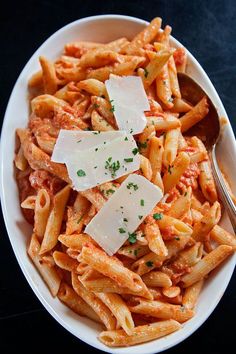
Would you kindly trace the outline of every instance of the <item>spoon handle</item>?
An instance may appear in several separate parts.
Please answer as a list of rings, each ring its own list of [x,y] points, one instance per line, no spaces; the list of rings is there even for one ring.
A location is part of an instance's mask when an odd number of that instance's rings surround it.
[[[224,181],[223,177],[218,165],[216,157],[216,145],[215,143],[209,153],[210,159],[212,163],[212,169],[215,180],[220,196],[222,202],[227,212],[233,228],[235,233],[236,233],[236,207],[232,199]]]

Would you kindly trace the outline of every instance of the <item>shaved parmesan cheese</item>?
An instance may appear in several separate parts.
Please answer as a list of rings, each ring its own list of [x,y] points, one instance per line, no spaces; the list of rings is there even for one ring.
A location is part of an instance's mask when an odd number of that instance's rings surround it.
[[[134,232],[161,199],[163,196],[161,189],[150,182],[145,178],[136,174],[131,174],[122,184],[119,189],[115,192],[85,228],[85,232],[91,236],[110,256],[116,252],[129,237],[135,238]]]
[[[143,86],[142,80],[140,77],[130,76],[122,77],[111,75],[109,80],[105,81],[105,85],[112,105],[117,124],[120,130],[124,130],[128,133],[133,134],[137,134],[142,132],[147,124],[147,120],[143,111],[150,110],[150,108],[147,96]]]
[[[88,149],[104,143],[105,140],[107,143],[119,137],[126,136],[126,131],[112,131],[108,132],[90,131],[66,130],[61,129],[58,136],[53,152],[51,159],[52,161],[60,163],[64,163],[68,160],[68,156],[77,152],[84,151]]]
[[[68,131],[64,130],[60,132],[52,156],[52,161],[66,164],[67,169],[74,188],[78,191],[83,191],[109,181],[138,170],[140,166],[140,159],[137,153],[137,146],[133,136],[123,131],[111,132],[102,132]]]

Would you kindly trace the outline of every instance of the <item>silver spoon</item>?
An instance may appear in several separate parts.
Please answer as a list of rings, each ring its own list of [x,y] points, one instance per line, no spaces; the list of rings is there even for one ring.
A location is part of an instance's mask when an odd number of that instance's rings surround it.
[[[209,154],[210,159],[212,166],[212,170],[221,200],[227,212],[233,228],[236,234],[236,207],[232,199],[226,186],[216,159],[216,146],[220,138],[220,122],[218,114],[216,109],[209,97],[203,89],[192,79],[187,75],[183,73],[178,73],[178,77],[182,98],[195,105],[205,96],[208,98],[209,112],[205,118],[187,131],[187,136],[196,136],[200,138],[204,143]]]

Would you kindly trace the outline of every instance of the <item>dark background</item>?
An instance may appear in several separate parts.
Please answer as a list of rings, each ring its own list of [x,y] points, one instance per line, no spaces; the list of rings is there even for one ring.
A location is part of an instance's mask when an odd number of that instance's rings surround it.
[[[152,0],[100,1],[96,0],[72,1],[16,1],[6,0],[0,4],[0,66],[1,70],[0,83],[0,121],[2,122],[9,95],[17,78],[25,64],[37,48],[54,32],[70,22],[83,17],[100,14],[122,14],[134,16],[149,20],[156,16],[162,16],[164,24],[170,24],[173,28],[173,35],[190,50],[209,75],[219,94],[236,132],[236,106],[235,102],[236,92],[236,66],[235,62],[236,54],[236,0],[216,1],[209,0],[197,1],[192,0],[176,1],[172,0],[164,1]],[[0,223],[1,228],[0,241],[0,353],[5,354],[17,352],[41,354],[42,352],[91,353],[99,352],[81,342],[66,331],[49,315],[35,296],[23,276],[12,251],[1,216]],[[234,345],[236,304],[236,281],[232,278],[229,286],[217,308],[203,326],[189,338],[177,346],[165,352],[166,354],[205,353],[214,354],[231,352]]]

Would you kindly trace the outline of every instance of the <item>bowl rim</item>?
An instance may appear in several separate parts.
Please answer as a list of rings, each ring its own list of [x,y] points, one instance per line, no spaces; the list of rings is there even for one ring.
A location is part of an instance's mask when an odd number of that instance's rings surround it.
[[[35,58],[42,49],[59,34],[67,30],[76,25],[88,22],[106,20],[125,20],[135,22],[146,26],[148,22],[139,18],[131,16],[111,14],[103,15],[89,16],[74,21],[60,28],[46,39],[32,55],[22,70],[15,83],[11,92],[4,116],[1,133],[0,144],[0,193],[3,216],[9,240],[18,263],[28,283],[37,297],[44,307],[56,320],[56,321],[76,337],[84,342],[97,349],[110,353],[128,353],[153,354],[157,353],[157,350],[142,351],[139,344],[131,347],[111,348],[104,346],[103,344],[95,346],[93,342],[88,338],[80,338],[73,328],[73,327],[69,325],[45,299],[41,292],[31,280],[23,261],[21,259],[20,255],[13,242],[10,235],[11,234],[10,227],[11,221],[8,217],[7,206],[5,200],[4,179],[3,170],[5,162],[4,161],[4,149],[5,145],[3,142],[6,135],[5,131],[7,122],[10,118],[8,118],[8,113],[10,106],[15,102],[12,102],[14,94],[21,79]],[[219,302],[225,291],[231,278],[233,272],[236,259],[236,255],[234,255],[234,262],[232,261],[231,267],[227,272],[227,276],[224,281],[224,291],[214,302],[209,305],[207,313],[202,316],[198,315],[198,319],[186,333],[178,338],[167,343],[158,352],[161,352],[177,345],[182,342],[197,330],[208,318],[214,310]],[[188,57],[204,77],[212,90],[211,94],[215,96],[215,100],[218,100],[218,105],[226,118],[228,122],[228,132],[234,139],[234,134],[227,114],[216,90],[205,71],[200,64],[191,53],[187,49]],[[181,46],[183,45],[171,35],[171,39],[176,46]],[[154,344],[159,339],[150,342]],[[234,144],[234,151],[236,151],[236,144]]]

